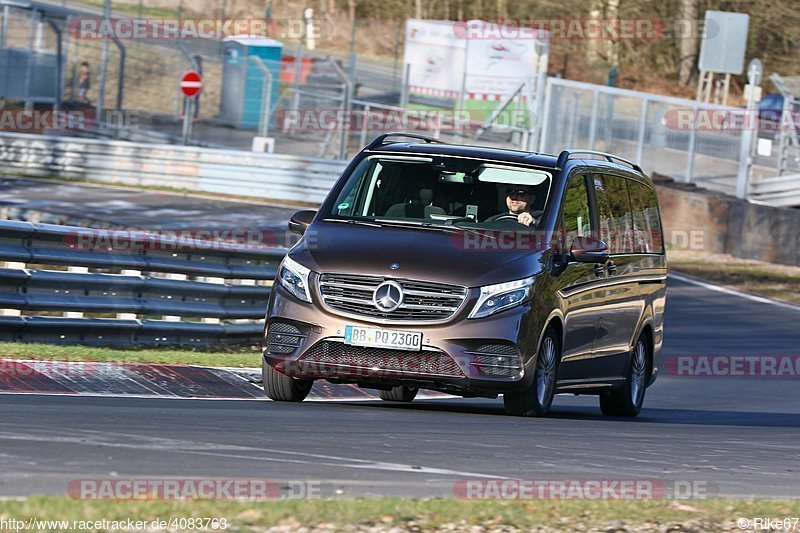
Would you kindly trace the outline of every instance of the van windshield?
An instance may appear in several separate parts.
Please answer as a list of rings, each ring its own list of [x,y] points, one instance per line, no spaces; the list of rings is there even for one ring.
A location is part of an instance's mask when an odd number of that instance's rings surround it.
[[[329,212],[324,214],[328,218],[351,220],[411,222],[435,225],[462,224],[477,227],[520,227],[517,216],[526,211],[539,222],[550,193],[553,176],[547,171],[478,160],[433,156],[370,156],[362,161],[350,175]]]

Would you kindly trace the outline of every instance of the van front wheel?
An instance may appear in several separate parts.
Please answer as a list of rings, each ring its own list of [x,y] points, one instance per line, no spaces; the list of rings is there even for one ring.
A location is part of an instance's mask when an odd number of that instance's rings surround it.
[[[262,358],[262,377],[264,390],[268,397],[274,401],[295,402],[301,402],[306,398],[311,390],[313,384],[313,380],[300,380],[283,374],[276,370]]]
[[[532,386],[527,391],[504,394],[504,406],[507,414],[515,416],[543,416],[547,414],[551,407],[555,393],[557,372],[560,359],[560,342],[553,328],[548,328],[543,339],[537,358]]]

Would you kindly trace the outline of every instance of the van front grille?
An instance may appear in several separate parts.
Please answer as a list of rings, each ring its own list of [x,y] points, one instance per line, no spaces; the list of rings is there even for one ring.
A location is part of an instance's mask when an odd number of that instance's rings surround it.
[[[344,274],[321,274],[319,281],[319,289],[325,306],[332,311],[342,314],[348,314],[380,319],[403,321],[427,321],[444,320],[453,316],[466,298],[467,292],[466,287],[424,281]],[[373,301],[374,292],[379,285],[388,279],[396,282],[403,288],[403,301],[397,309],[388,312],[378,308]]]

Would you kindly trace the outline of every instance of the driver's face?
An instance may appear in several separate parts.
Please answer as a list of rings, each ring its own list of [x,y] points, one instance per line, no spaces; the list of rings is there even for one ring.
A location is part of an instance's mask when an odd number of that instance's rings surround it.
[[[534,196],[529,191],[519,188],[508,188],[506,202],[510,213],[517,214],[523,213],[529,209],[529,205],[533,202]]]

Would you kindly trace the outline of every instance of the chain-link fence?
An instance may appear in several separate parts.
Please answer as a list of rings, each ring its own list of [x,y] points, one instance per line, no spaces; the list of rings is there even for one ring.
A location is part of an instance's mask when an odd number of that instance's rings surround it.
[[[718,122],[742,113],[740,109],[633,91],[558,79],[549,79],[542,138],[540,142],[541,151],[555,153],[566,147],[577,147],[611,152],[639,163],[647,173],[655,172],[706,188],[734,193],[740,160],[741,128],[717,128]]]

